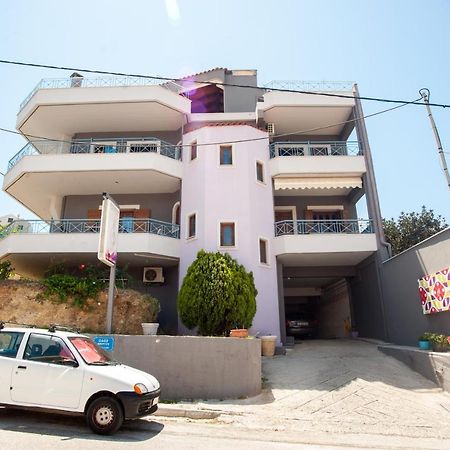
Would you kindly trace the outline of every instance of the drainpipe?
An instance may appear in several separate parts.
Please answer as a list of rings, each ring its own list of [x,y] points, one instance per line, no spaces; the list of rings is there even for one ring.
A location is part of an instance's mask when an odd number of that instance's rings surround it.
[[[384,247],[383,255],[380,250],[375,253],[375,262],[378,290],[380,294],[380,305],[385,339],[389,341],[389,334],[385,311],[383,288],[381,281],[382,278],[381,267],[382,262],[392,256],[392,251],[391,246],[385,239],[384,232],[382,226],[382,220],[380,207],[374,172],[373,162],[364,119],[364,115],[361,102],[359,98],[359,92],[357,84],[354,84],[353,91],[355,97],[355,118],[359,118],[355,123],[358,140],[362,149],[366,165],[366,172],[364,178],[364,186],[367,203],[374,226],[376,236],[379,247]],[[387,251],[388,258],[385,257]]]

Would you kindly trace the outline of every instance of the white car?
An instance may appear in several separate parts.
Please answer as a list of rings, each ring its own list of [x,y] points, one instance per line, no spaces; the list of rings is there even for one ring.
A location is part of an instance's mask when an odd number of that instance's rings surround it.
[[[112,434],[118,430],[125,419],[132,419],[152,414],[157,410],[160,393],[160,385],[156,378],[149,374],[119,363],[115,361],[89,338],[75,332],[63,331],[55,326],[43,329],[20,327],[7,327],[0,321],[0,406],[16,407],[46,411],[84,414],[88,424],[96,434]]]

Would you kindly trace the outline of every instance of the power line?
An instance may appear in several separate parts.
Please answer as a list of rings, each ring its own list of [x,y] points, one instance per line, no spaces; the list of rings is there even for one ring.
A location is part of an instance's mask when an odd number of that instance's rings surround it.
[[[319,127],[312,128],[304,130],[300,130],[293,132],[280,134],[271,136],[273,138],[284,137],[294,135],[299,135],[330,128],[341,125],[354,122],[386,113],[395,110],[413,103],[413,102],[406,102],[403,104],[383,110],[360,117],[353,118],[348,120],[335,123]],[[0,127],[0,131],[4,132],[41,140],[45,141],[72,144],[77,142],[75,141],[71,141],[55,139],[40,136],[24,134],[17,131]],[[265,140],[269,139],[268,135],[263,137],[244,139],[231,141],[203,143],[198,143],[197,147],[204,146],[219,145],[250,142]],[[177,147],[190,147],[192,144],[181,144]],[[414,100],[415,103],[418,99]]]
[[[355,99],[356,98],[362,100],[402,104],[415,104],[423,106],[423,103],[411,102],[403,100],[398,100],[374,97],[357,96],[325,92],[316,92],[300,90],[276,88],[270,88],[258,86],[250,86],[230,83],[201,81],[194,80],[183,78],[176,78],[151,75],[133,74],[122,72],[116,72],[60,66],[50,65],[17,61],[5,60],[0,60],[0,64],[5,64],[48,69],[82,72],[97,74],[120,76],[139,78],[150,79],[169,82],[180,82],[187,81],[199,84],[205,84],[250,89],[259,89],[269,91],[306,94],[331,97]],[[431,106],[446,108],[450,107],[450,104],[428,103]]]

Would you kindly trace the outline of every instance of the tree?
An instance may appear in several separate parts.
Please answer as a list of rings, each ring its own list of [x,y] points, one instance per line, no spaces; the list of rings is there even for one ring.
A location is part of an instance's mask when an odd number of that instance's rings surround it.
[[[202,250],[198,252],[196,260],[191,264],[183,281],[178,297],[178,309],[182,322],[190,329],[198,327],[199,334],[204,335],[227,336],[231,328],[249,328],[256,312],[256,299],[257,291],[255,286],[252,272],[247,272],[245,268],[227,254],[208,252]]]
[[[383,219],[383,227],[386,239],[392,245],[393,255],[397,254],[411,247],[429,237],[444,229],[448,226],[442,216],[435,216],[433,210],[428,210],[423,205],[420,213],[413,212],[409,213],[402,212],[396,222],[394,219]]]

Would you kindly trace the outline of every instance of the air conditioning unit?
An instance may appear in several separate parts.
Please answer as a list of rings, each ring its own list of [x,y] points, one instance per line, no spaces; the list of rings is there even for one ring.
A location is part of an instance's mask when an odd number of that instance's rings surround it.
[[[161,267],[145,267],[143,271],[143,282],[146,283],[163,283],[164,281],[163,272],[163,268]]]
[[[275,133],[275,124],[273,123],[267,123],[266,126],[266,131],[267,131],[269,135],[274,135]]]

